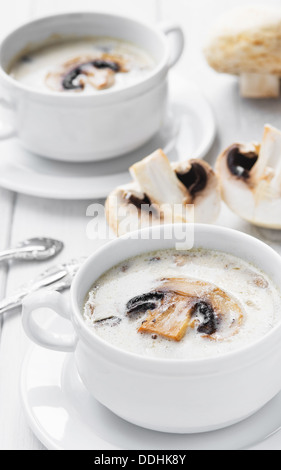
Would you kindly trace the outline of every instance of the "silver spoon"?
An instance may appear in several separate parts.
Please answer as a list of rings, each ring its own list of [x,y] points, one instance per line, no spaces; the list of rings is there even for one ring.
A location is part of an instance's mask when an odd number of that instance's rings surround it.
[[[0,301],[0,316],[3,314],[13,310],[21,305],[24,298],[28,295],[41,289],[48,289],[56,291],[63,291],[69,289],[76,274],[81,265],[84,261],[84,259],[79,260],[73,260],[68,263],[62,264],[58,266],[52,267],[43,273],[34,280],[30,281],[27,285],[23,287],[17,292],[10,297]]]
[[[0,262],[13,260],[22,261],[42,261],[46,260],[55,256],[62,251],[64,246],[62,242],[48,238],[39,238],[39,237],[23,241],[14,248],[0,252]]]

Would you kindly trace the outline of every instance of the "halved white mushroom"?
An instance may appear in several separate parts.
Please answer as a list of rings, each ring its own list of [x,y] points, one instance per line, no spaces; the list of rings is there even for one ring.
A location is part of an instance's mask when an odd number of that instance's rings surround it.
[[[218,180],[212,168],[204,161],[195,159],[182,163],[170,163],[168,158],[162,150],[158,150],[151,155],[131,167],[130,172],[134,180],[131,184],[119,187],[110,194],[106,202],[106,214],[109,225],[118,236],[150,225],[181,222],[185,223],[192,222],[213,223],[218,216],[221,203]]]
[[[240,92],[243,97],[252,98],[278,97],[280,93],[281,61],[281,9],[251,6],[238,8],[230,11],[223,15],[214,26],[204,51],[207,60],[210,66],[220,73],[226,73],[240,76]]]
[[[49,72],[46,77],[46,85],[51,89],[55,91],[82,91],[85,87],[87,83],[98,90],[106,89],[114,85],[115,81],[115,74],[120,72],[125,73],[127,70],[124,59],[120,57],[104,53],[98,56],[81,56],[73,58],[62,64],[53,71]]]
[[[219,156],[216,164],[216,168],[220,181],[221,191],[223,199],[230,209],[244,219],[255,225],[275,229],[281,229],[281,132],[267,124],[264,129],[264,133],[261,145],[255,143],[249,144],[234,144],[229,147]]]

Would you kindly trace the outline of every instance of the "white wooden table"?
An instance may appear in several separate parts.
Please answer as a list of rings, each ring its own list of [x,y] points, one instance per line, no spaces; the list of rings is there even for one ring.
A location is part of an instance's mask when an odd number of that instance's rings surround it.
[[[234,77],[220,76],[208,68],[202,55],[202,45],[210,24],[222,11],[245,2],[242,0],[158,0],[78,0],[12,0],[6,1],[0,0],[1,9],[0,20],[0,37],[24,21],[48,14],[66,11],[89,10],[100,10],[122,13],[154,22],[159,21],[174,20],[180,23],[186,32],[187,46],[184,54],[176,69],[187,79],[196,81],[212,105],[216,118],[218,130],[217,138],[207,158],[210,163],[214,162],[219,150],[236,140],[245,141],[260,139],[264,123],[269,122],[281,128],[281,101],[263,102],[250,102],[241,100],[237,92],[237,84]],[[40,235],[58,238],[65,242],[65,249],[57,261],[65,261],[72,258],[88,255],[104,241],[90,241],[86,235],[87,220],[86,209],[92,201],[69,202],[38,199],[0,189],[0,249],[4,249],[26,238]],[[19,312],[0,318],[0,449],[24,449],[39,450],[44,448],[29,429],[20,402],[19,381],[22,359],[30,343],[23,331]],[[14,265],[10,268],[0,267],[0,297],[10,294],[21,285],[49,266],[50,261],[42,264]],[[249,227],[238,219],[232,218],[232,226],[249,231]],[[269,1],[265,3],[281,6],[281,0]],[[228,221],[222,217],[219,223],[227,225]],[[264,1],[254,0],[255,5]]]

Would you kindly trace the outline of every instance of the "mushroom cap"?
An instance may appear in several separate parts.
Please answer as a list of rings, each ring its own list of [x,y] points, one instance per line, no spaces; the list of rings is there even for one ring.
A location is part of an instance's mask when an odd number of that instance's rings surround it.
[[[265,74],[281,76],[281,8],[279,9],[252,6],[254,7],[249,7],[239,8],[229,11],[220,18],[210,33],[209,38],[204,50],[205,56],[210,66],[219,72],[240,75],[241,73],[258,74]]]
[[[269,166],[264,166],[262,171],[258,171],[264,158],[263,153],[270,127],[266,125],[263,144],[261,146],[255,143],[249,144],[233,144],[223,151],[219,156],[216,163],[216,170],[219,178],[222,198],[227,205],[232,211],[245,220],[257,226],[274,229],[281,229],[281,185],[279,189],[273,185],[276,173],[275,169]],[[271,140],[275,131],[273,128],[269,138]]]

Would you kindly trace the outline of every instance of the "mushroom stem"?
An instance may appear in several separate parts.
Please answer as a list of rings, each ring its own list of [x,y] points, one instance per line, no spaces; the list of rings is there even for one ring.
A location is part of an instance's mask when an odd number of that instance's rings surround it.
[[[274,98],[279,97],[280,93],[280,80],[278,75],[263,74],[253,73],[242,73],[240,76],[240,92],[242,97],[249,98]]]
[[[252,173],[254,179],[258,184],[262,178],[266,173],[266,168],[268,168],[272,171],[274,175],[270,182],[270,186],[277,191],[281,191],[281,132],[277,129],[269,125],[265,125],[263,138],[260,149],[259,157],[255,166]]]
[[[187,192],[183,186],[178,180],[174,172],[166,155],[159,149],[152,154],[150,156],[135,164],[130,168],[130,172],[135,181],[137,182],[144,193],[149,195],[152,202],[159,205],[166,204],[182,204],[185,197],[187,197]]]

